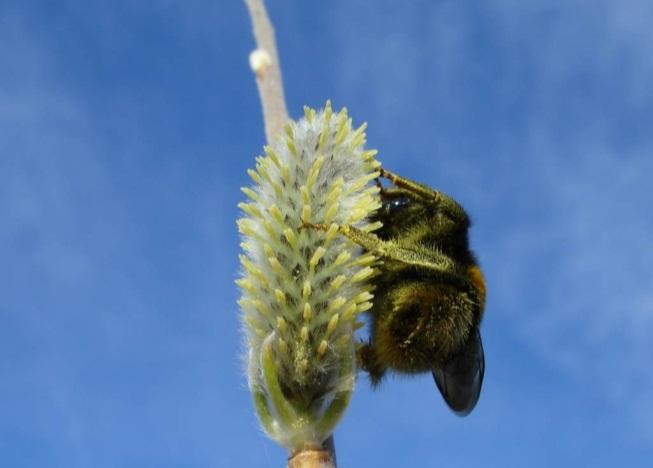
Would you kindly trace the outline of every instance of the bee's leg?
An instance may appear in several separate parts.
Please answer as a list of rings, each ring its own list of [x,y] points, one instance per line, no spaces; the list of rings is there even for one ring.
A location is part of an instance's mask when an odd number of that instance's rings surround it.
[[[412,245],[408,246],[392,240],[383,240],[372,233],[366,232],[350,225],[343,225],[339,227],[339,232],[352,241],[378,257],[395,261],[432,271],[455,276],[459,276],[456,272],[456,264],[451,258],[434,249],[430,249],[419,245]],[[316,229],[327,230],[330,226],[323,224],[314,224],[306,223],[303,227]]]
[[[427,199],[433,198],[433,190],[423,185],[403,177],[381,168],[380,170],[380,177],[388,179],[394,185],[398,187],[403,188],[413,193],[421,196],[422,198]]]
[[[349,225],[344,225],[339,228],[340,232],[352,241],[372,253],[381,258],[389,259],[433,271],[437,271],[443,273],[454,273],[455,269],[455,263],[451,258],[434,249],[429,249],[419,245],[406,246],[391,240],[384,241],[372,233],[366,232]]]
[[[426,186],[405,178],[381,168],[380,171],[380,176],[391,181],[393,185],[412,193],[420,198],[425,202],[430,203],[435,203],[443,208],[457,220],[469,225],[469,220],[467,215],[463,208],[453,199],[440,191],[434,190]]]
[[[371,343],[361,343],[358,347],[356,352],[358,367],[368,373],[373,387],[376,387],[382,379],[386,371],[386,367],[380,364],[380,360],[377,358],[376,353]]]
[[[399,189],[395,187],[388,186],[384,186],[381,182],[381,178],[379,177],[374,180],[375,185],[379,188],[379,196],[382,201],[402,197],[407,197],[413,199],[417,198],[413,193],[403,189]]]
[[[394,199],[404,197],[411,199],[417,199],[414,193],[408,190],[400,188],[387,188],[383,187],[380,192],[380,196],[382,200]]]

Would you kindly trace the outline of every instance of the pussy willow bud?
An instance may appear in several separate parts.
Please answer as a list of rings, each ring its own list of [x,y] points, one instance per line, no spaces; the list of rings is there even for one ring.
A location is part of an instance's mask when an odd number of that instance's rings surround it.
[[[374,158],[375,151],[364,150],[365,126],[353,130],[346,109],[334,114],[328,101],[320,113],[306,107],[304,118],[286,125],[286,134],[264,150],[266,155],[257,159],[256,170],[248,171],[255,184],[242,190],[250,200],[239,205],[245,215],[237,222],[243,239],[242,272],[237,282],[243,294],[240,301],[248,351],[248,381],[261,424],[268,435],[291,450],[320,445],[330,434],[346,408],[355,382],[355,352],[354,331],[357,326],[357,316],[367,308],[371,295],[367,278],[373,273],[370,259],[361,260],[361,249],[338,233],[338,226],[352,225],[368,231],[379,226],[368,224],[367,219],[379,206],[376,187],[370,185],[380,165]]]

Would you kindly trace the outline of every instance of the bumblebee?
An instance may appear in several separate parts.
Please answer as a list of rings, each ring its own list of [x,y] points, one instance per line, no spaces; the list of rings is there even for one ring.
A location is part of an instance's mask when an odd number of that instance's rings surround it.
[[[362,231],[352,226],[340,226],[341,233],[381,260],[380,273],[373,280],[375,288],[371,318],[371,333],[369,342],[361,345],[358,352],[360,365],[369,375],[374,386],[381,381],[387,370],[408,374],[431,372],[438,388],[449,407],[460,416],[468,415],[478,402],[484,374],[484,354],[479,328],[483,314],[486,295],[485,280],[468,242],[469,216],[455,200],[441,192],[381,169],[380,177],[390,181],[394,187],[384,188],[377,179],[382,205],[371,221],[380,221],[383,226],[373,234]]]

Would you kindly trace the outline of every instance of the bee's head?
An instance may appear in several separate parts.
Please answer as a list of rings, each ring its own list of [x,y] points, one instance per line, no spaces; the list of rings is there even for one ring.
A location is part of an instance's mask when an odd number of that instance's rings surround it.
[[[431,245],[435,245],[451,254],[463,253],[468,247],[468,233],[470,221],[466,213],[460,205],[448,198],[444,204],[441,200],[423,197],[417,194],[404,190],[395,190],[384,193],[382,200],[382,205],[375,218],[383,223],[383,227],[377,234],[384,239],[403,236],[409,232],[419,232],[418,237]]]
[[[430,216],[428,207],[418,198],[413,194],[402,190],[387,192],[382,198],[382,203],[381,207],[375,216],[376,220],[383,222],[383,227],[378,234],[380,237],[385,239],[399,236],[419,224]]]

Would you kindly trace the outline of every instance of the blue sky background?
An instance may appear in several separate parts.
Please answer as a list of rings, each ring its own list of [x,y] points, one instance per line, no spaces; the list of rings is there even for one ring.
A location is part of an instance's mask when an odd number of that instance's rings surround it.
[[[555,467],[647,466],[653,454],[653,228],[651,175],[653,171],[653,3],[647,0],[451,1],[269,1],[276,25],[290,112],[297,117],[303,104],[347,106],[355,122],[369,122],[368,141],[388,168],[446,191],[464,203],[476,223],[471,236],[489,281],[489,298],[483,330],[487,362],[485,386],[479,405],[469,418],[460,419],[448,412],[429,376],[389,380],[375,393],[363,377],[336,437],[340,466]],[[241,368],[236,286],[238,242],[235,221],[247,172],[264,141],[258,98],[246,59],[253,45],[248,17],[241,1],[154,0],[149,2],[23,1],[0,1],[0,464],[4,467],[180,467],[284,466],[285,453],[259,432]]]

